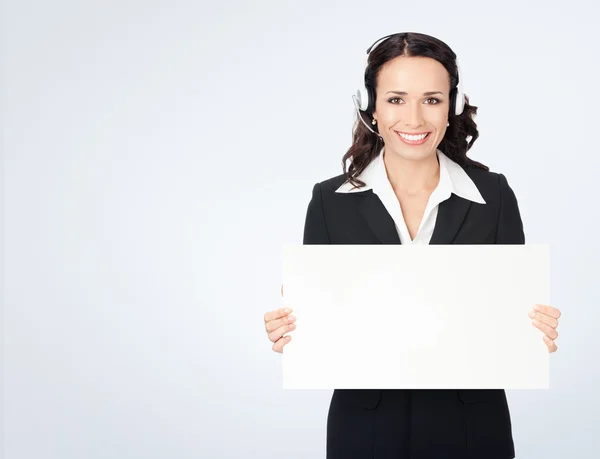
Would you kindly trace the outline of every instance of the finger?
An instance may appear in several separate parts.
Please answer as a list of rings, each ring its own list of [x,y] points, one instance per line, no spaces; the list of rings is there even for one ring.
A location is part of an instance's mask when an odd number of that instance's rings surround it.
[[[549,353],[556,352],[558,348],[558,347],[554,341],[550,339],[546,334],[545,336],[544,334],[543,339],[547,346],[549,351]]]
[[[265,328],[268,333],[269,333],[279,328],[279,327],[293,323],[296,319],[297,318],[293,315],[289,315],[282,318],[270,321],[265,324]]]
[[[556,308],[553,307],[548,305],[538,304],[534,304],[533,308],[536,312],[540,312],[556,319],[560,318],[561,315],[561,311]]]
[[[272,347],[272,349],[276,352],[283,353],[283,347],[292,340],[292,336],[288,335],[284,337],[283,337],[276,342]]]
[[[558,336],[558,332],[553,328],[537,319],[533,319],[532,324],[537,328],[544,332],[549,338],[553,340],[557,338]]]
[[[558,327],[558,320],[552,317],[540,312],[530,311],[529,316],[529,317],[533,319],[537,319],[545,323],[555,329]]]
[[[268,338],[273,342],[275,342],[281,338],[284,334],[294,330],[296,328],[296,324],[295,323],[291,323],[291,324],[281,326],[276,329],[268,334]]]
[[[264,322],[266,323],[270,321],[278,319],[286,316],[292,312],[293,310],[290,308],[281,308],[276,310],[268,312],[264,315]]]

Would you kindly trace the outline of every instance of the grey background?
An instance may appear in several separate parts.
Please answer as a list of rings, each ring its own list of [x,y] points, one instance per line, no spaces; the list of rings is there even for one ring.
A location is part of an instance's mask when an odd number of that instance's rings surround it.
[[[15,0],[1,3],[1,119],[3,131],[3,451],[6,458],[324,458],[325,427],[330,391],[282,391],[281,355],[272,352],[263,324],[263,313],[280,307],[280,245],[300,242],[312,184],[341,173],[341,157],[349,146],[354,115],[351,97],[361,79],[366,48],[381,35],[408,30],[432,34],[447,42],[460,57],[466,92],[479,110],[477,121],[481,136],[469,156],[506,175],[519,200],[528,242],[551,244],[552,304],[562,310],[560,350],[551,356],[551,391],[508,391],[518,458],[599,457],[598,288],[598,150],[596,139],[599,119],[597,6],[591,1],[549,2],[372,2],[356,1],[252,2]]]

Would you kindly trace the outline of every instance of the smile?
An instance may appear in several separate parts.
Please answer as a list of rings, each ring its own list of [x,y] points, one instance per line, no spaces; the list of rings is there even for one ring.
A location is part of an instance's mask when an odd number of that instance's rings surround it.
[[[410,134],[401,133],[397,131],[394,131],[403,142],[410,145],[420,145],[426,142],[430,133]]]

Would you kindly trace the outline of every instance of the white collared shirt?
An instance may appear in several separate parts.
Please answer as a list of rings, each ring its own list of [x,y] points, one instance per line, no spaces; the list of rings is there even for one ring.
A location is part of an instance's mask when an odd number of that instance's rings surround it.
[[[335,191],[339,193],[363,192],[371,189],[379,198],[394,221],[400,240],[402,244],[429,244],[434,229],[440,203],[450,198],[452,193],[476,203],[485,204],[484,200],[475,184],[461,166],[454,162],[438,149],[437,153],[440,167],[440,178],[437,186],[430,196],[418,230],[414,240],[411,240],[402,212],[399,201],[387,176],[385,165],[383,158],[384,147],[380,152],[367,166],[357,178],[364,182],[366,186],[359,188],[355,188],[347,181]]]

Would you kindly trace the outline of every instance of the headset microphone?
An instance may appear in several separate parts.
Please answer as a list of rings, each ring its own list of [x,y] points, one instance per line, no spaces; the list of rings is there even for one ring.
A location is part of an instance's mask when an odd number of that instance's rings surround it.
[[[377,132],[372,129],[364,119],[360,111],[360,105],[361,105],[360,101],[356,99],[361,96],[359,95],[358,91],[356,96],[351,96],[353,97],[353,101],[356,109],[357,115],[360,120],[365,126],[368,129],[373,133],[382,138],[382,136]]]

